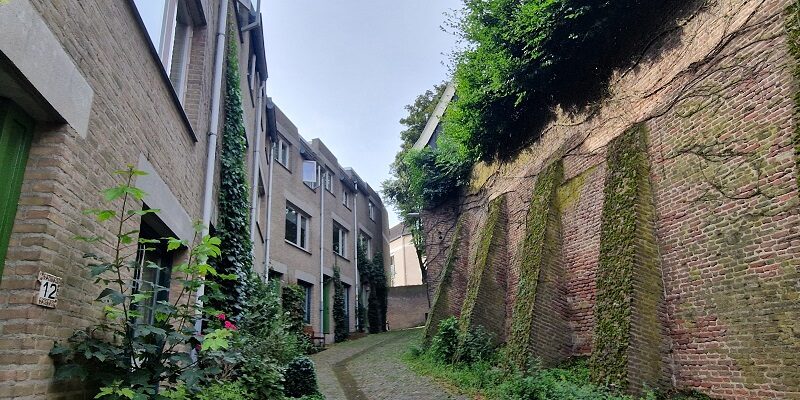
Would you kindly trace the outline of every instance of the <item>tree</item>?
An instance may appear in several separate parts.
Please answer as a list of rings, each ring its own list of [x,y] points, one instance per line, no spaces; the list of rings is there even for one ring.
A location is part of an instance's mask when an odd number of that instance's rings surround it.
[[[394,206],[399,212],[403,223],[410,228],[421,271],[423,282],[427,282],[427,275],[423,260],[424,250],[424,238],[417,214],[424,205],[424,201],[412,188],[412,173],[406,160],[409,156],[413,145],[420,137],[425,126],[432,115],[447,85],[445,81],[422,93],[410,104],[404,107],[408,114],[399,121],[406,128],[399,133],[402,141],[401,147],[390,167],[390,173],[391,177],[382,183],[382,193],[389,204]]]

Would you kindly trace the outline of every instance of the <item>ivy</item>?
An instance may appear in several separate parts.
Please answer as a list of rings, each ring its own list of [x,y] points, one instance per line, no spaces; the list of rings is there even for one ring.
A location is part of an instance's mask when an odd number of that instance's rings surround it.
[[[645,124],[638,124],[610,142],[607,155],[607,172],[601,221],[599,262],[596,283],[595,325],[593,339],[593,350],[590,363],[594,382],[625,391],[628,387],[630,365],[628,356],[632,341],[632,316],[635,311],[640,315],[656,314],[657,310],[635,310],[633,302],[637,295],[634,286],[634,272],[641,277],[651,276],[658,254],[651,254],[654,243],[640,243],[641,239],[655,241],[652,237],[646,236],[648,211],[646,207],[649,201],[648,164],[644,139],[645,133]],[[654,287],[641,288],[653,296],[657,296],[660,288]],[[650,352],[637,348],[638,358],[646,358]],[[656,336],[655,343],[650,343],[657,353],[658,344]],[[660,326],[656,325],[648,329],[657,332]]]
[[[238,317],[244,311],[252,269],[252,245],[249,229],[249,188],[245,163],[247,147],[247,142],[243,119],[237,44],[235,40],[229,40],[227,44],[225,97],[224,106],[225,113],[220,160],[220,182],[218,198],[218,209],[217,234],[225,245],[216,266],[221,273],[238,275],[239,280],[221,285],[221,289],[226,298],[225,303],[218,306]],[[228,37],[233,38],[237,36],[229,32]]]
[[[297,334],[303,334],[304,320],[304,310],[305,292],[299,285],[291,284],[286,286],[282,289],[281,296],[281,302],[288,331]]]
[[[462,220],[460,217],[454,230],[452,241],[447,251],[447,255],[444,263],[439,284],[436,290],[426,323],[424,337],[425,345],[429,345],[431,340],[436,333],[440,322],[449,316],[449,301],[448,294],[450,287],[452,271],[455,266],[461,241],[462,227]]]
[[[520,263],[518,290],[512,313],[511,327],[507,347],[508,360],[512,366],[522,369],[526,368],[531,362],[531,339],[537,290],[541,268],[546,263],[552,262],[552,251],[548,251],[552,243],[558,239],[554,237],[553,220],[553,213],[556,213],[556,192],[563,179],[563,165],[561,159],[551,164],[540,173],[535,185],[526,220],[526,234],[521,248],[522,259]]]
[[[345,309],[344,292],[344,286],[341,280],[340,269],[338,266],[334,266],[333,282],[334,286],[333,316],[334,320],[334,342],[340,342],[345,341],[349,335],[349,324],[347,318],[347,310]]]
[[[466,295],[462,307],[459,323],[462,333],[462,339],[472,327],[472,322],[476,312],[475,308],[480,293],[489,290],[488,281],[495,280],[491,274],[497,267],[491,268],[489,257],[499,248],[499,239],[503,231],[503,224],[500,223],[505,200],[505,196],[501,195],[490,202],[488,217],[481,231],[481,235],[471,273],[469,277]],[[502,302],[499,307],[493,308],[492,312],[502,311]],[[481,307],[491,307],[488,303],[482,302]],[[497,295],[489,295],[493,298]],[[485,321],[477,321],[480,323]]]

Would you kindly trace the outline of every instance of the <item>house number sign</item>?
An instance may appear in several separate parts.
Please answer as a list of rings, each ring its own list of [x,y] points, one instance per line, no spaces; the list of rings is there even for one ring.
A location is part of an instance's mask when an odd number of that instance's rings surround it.
[[[34,300],[34,304],[45,307],[51,308],[55,308],[57,304],[57,297],[59,289],[62,283],[62,278],[40,271],[37,279],[40,283],[39,290]]]

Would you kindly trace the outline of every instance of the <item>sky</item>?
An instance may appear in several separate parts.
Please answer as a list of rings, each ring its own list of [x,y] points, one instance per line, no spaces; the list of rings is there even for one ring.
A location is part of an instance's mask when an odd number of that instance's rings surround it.
[[[400,146],[399,132],[403,129],[398,121],[407,114],[403,107],[432,86],[448,78],[447,58],[457,42],[455,36],[441,30],[447,12],[460,8],[460,0],[263,0],[262,9],[268,70],[267,93],[298,128],[302,136],[308,140],[319,137],[345,167],[351,167],[379,193],[380,183],[389,176],[389,166]],[[390,226],[399,222],[395,211],[389,208]]]

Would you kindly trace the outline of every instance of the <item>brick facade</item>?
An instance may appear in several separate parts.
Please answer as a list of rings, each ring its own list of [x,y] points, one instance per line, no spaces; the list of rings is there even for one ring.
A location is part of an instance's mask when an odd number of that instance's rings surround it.
[[[652,212],[637,208],[638,256],[632,264],[631,328],[626,366],[629,389],[673,384],[680,389],[695,389],[718,398],[800,398],[800,301],[798,297],[800,232],[795,144],[796,119],[793,98],[799,89],[791,73],[797,62],[790,55],[786,29],[789,0],[727,1],[708,3],[680,21],[682,26],[655,44],[637,67],[615,75],[606,99],[592,111],[575,115],[564,113],[546,127],[541,139],[508,163],[476,165],[471,186],[459,201],[423,213],[428,246],[431,293],[436,291],[450,232],[459,218],[478,228],[488,213],[488,199],[506,194],[508,290],[502,295],[506,305],[506,335],[511,327],[526,233],[525,219],[536,181],[546,166],[561,158],[565,176],[556,193],[560,218],[559,265],[547,282],[564,293],[544,297],[547,307],[564,313],[534,312],[533,336],[544,330],[536,325],[560,326],[567,338],[568,350],[560,357],[592,354],[599,332],[596,323],[597,287],[606,181],[613,172],[607,163],[609,142],[639,123],[647,128],[645,156],[650,169],[641,196],[651,197]],[[472,265],[456,263],[447,297],[453,315],[459,314]],[[481,235],[474,232],[463,236],[460,260],[471,259]],[[530,355],[548,360],[560,340]],[[638,349],[658,349],[655,362]],[[649,223],[654,245],[645,240]]]

